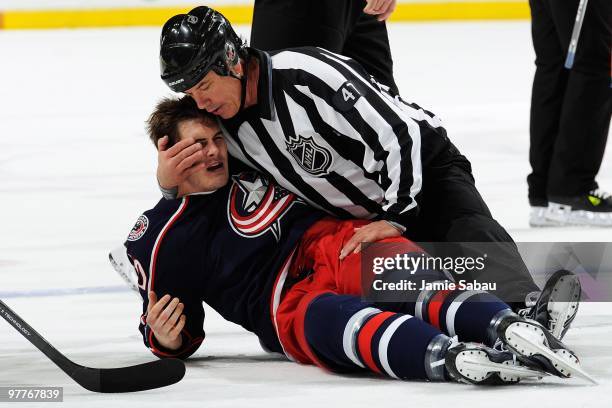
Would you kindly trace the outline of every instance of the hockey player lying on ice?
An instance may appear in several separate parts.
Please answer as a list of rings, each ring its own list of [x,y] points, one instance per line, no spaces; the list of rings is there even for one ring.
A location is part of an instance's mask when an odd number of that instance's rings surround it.
[[[178,199],[160,200],[154,208],[141,215],[125,243],[128,257],[138,274],[138,286],[144,302],[140,328],[145,344],[156,356],[186,358],[196,351],[204,339],[204,302],[229,320],[256,334],[265,348],[304,364],[314,364],[335,372],[355,372],[367,370],[400,379],[426,379],[434,381],[459,381],[479,384],[509,383],[550,374],[562,377],[584,375],[574,354],[537,322],[520,317],[498,298],[485,292],[453,291],[423,291],[416,302],[406,302],[392,309],[383,303],[373,304],[361,300],[360,253],[351,253],[340,261],[339,254],[343,245],[354,233],[354,229],[369,223],[363,220],[340,221],[310,207],[301,199],[252,170],[240,172],[229,167],[226,143],[214,118],[198,108],[191,97],[161,101],[147,123],[151,140],[157,145],[164,135],[169,135],[169,145],[179,151],[196,143],[203,153],[204,169],[194,172],[178,185]],[[445,280],[444,273],[418,270],[414,279],[433,281]],[[417,255],[423,251],[404,237],[393,237],[384,242],[401,242]]]

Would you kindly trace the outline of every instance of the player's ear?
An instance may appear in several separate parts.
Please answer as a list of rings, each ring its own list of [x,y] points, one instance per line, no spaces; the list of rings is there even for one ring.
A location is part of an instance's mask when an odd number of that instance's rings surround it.
[[[157,145],[156,147],[158,151],[163,151],[170,147],[169,145],[168,147],[170,140],[169,142],[169,137],[166,135],[159,139],[158,140]]]

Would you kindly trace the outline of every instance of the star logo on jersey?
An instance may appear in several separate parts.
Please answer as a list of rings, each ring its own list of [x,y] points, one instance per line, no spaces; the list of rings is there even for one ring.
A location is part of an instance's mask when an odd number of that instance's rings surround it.
[[[257,173],[246,172],[232,176],[232,186],[230,190],[230,198],[228,202],[228,218],[234,231],[247,238],[260,236],[269,231],[274,235],[275,239],[279,241],[281,234],[280,222],[282,218],[294,202],[299,201],[294,194],[262,177]]]
[[[332,155],[330,151],[316,143],[312,137],[300,136],[290,138],[286,143],[288,152],[290,153],[304,171],[317,176],[328,173],[327,172],[332,163]]]

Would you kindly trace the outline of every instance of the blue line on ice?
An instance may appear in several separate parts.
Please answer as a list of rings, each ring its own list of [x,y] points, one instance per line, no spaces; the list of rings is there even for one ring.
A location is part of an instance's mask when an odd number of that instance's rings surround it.
[[[117,293],[130,291],[129,287],[120,285],[121,286],[97,286],[73,288],[59,288],[35,290],[15,291],[0,291],[0,299],[31,297],[58,296],[75,295],[105,293]]]

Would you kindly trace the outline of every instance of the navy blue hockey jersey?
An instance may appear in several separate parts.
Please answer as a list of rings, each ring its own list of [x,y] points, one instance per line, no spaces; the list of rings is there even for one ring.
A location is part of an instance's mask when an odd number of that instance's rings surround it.
[[[323,215],[290,192],[270,182],[255,172],[244,172],[233,176],[226,186],[213,192],[190,195],[174,200],[160,200],[156,206],[139,217],[126,242],[127,254],[139,276],[139,289],[144,301],[140,328],[145,344],[156,356],[185,358],[195,352],[204,339],[204,302],[225,318],[256,334],[269,350],[282,352],[271,317],[271,304],[272,290],[280,271],[286,264],[303,233]],[[166,294],[176,297],[185,305],[186,325],[182,332],[183,344],[178,351],[167,350],[156,342],[150,329],[146,324],[147,294],[151,289],[160,298]]]

